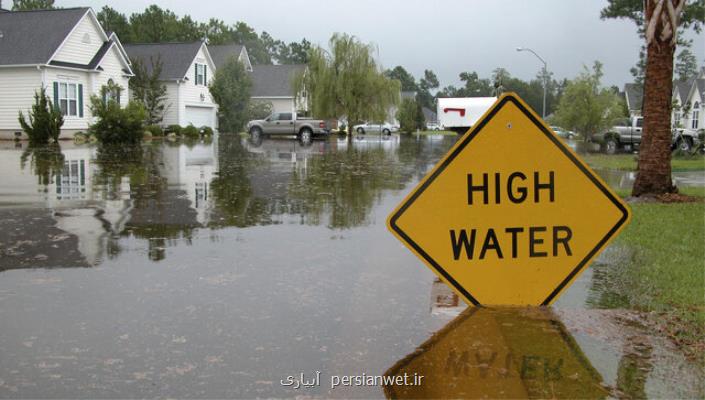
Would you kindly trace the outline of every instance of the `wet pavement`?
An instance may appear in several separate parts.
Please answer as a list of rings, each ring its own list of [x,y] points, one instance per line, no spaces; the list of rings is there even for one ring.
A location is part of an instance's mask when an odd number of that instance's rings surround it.
[[[223,136],[212,141],[187,144],[156,142],[135,148],[109,148],[61,143],[60,147],[28,149],[26,144],[0,143],[0,352],[0,398],[64,398],[167,397],[196,398],[311,397],[359,398],[384,397],[593,398],[704,397],[703,372],[683,357],[668,340],[649,333],[636,312],[621,308],[618,301],[606,309],[600,272],[621,258],[624,249],[612,247],[549,309],[469,309],[386,230],[384,219],[457,139],[450,136],[371,136],[348,142],[334,137],[303,147],[293,140],[267,140],[255,144],[238,136]],[[425,376],[421,385],[392,385],[374,380],[377,375],[400,376]],[[599,171],[612,186],[625,187],[630,179]],[[344,385],[342,377],[364,375],[369,384]],[[686,178],[693,184],[705,184],[702,173]]]

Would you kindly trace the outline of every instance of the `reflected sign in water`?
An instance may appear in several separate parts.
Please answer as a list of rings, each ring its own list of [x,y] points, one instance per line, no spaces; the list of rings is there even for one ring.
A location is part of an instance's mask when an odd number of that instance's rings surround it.
[[[541,308],[505,308],[493,309],[471,307],[462,313],[424,343],[413,353],[398,362],[386,372],[386,376],[423,376],[421,385],[386,385],[383,390],[388,399],[428,398],[605,398],[610,393],[600,384],[602,379],[562,324],[550,310]]]

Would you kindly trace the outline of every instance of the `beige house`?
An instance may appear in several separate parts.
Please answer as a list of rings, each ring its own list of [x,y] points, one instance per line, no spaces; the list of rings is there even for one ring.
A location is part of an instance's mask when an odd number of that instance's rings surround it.
[[[133,44],[124,46],[129,58],[134,61],[139,60],[150,73],[154,63],[161,59],[162,67],[160,79],[167,88],[167,97],[165,101],[165,109],[161,125],[165,126],[172,125],[186,126],[191,124],[197,127],[207,126],[213,128],[217,127],[217,111],[218,107],[211,96],[208,86],[214,75],[216,67],[205,43],[201,41],[181,43]]]
[[[128,80],[132,75],[131,65],[117,36],[107,34],[100,25],[93,10],[89,8],[68,8],[53,10],[0,12],[0,138],[26,137],[22,131],[18,119],[19,110],[27,114],[34,102],[34,94],[43,86],[55,106],[59,108],[64,116],[64,124],[62,128],[62,137],[71,137],[74,133],[87,130],[93,119],[89,107],[90,96],[100,94],[101,88],[110,82],[118,85],[124,89],[122,96],[115,94],[121,104],[126,105],[127,101]]]

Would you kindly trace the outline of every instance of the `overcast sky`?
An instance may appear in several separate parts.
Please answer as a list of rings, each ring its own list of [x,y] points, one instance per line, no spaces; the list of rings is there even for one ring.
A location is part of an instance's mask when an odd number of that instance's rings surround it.
[[[155,3],[180,15],[189,14],[196,20],[203,21],[216,17],[228,23],[244,21],[259,32],[267,30],[274,38],[290,42],[306,38],[314,43],[325,45],[333,32],[347,32],[378,46],[381,62],[387,69],[401,64],[418,79],[426,68],[437,72],[442,87],[449,84],[460,85],[458,74],[463,71],[477,71],[481,77],[490,77],[491,71],[498,66],[504,67],[513,75],[527,80],[535,76],[542,64],[531,54],[514,50],[519,46],[530,47],[544,58],[556,78],[573,78],[584,65],[591,65],[595,59],[604,63],[604,84],[621,86],[632,79],[629,70],[636,62],[641,43],[634,24],[627,20],[600,20],[599,13],[607,2],[594,0],[290,0],[163,0]],[[92,6],[97,12],[108,3],[124,14],[141,11],[155,0],[123,0],[119,1],[89,0],[56,0],[58,6]],[[702,66],[705,56],[704,34],[697,35],[691,32],[688,37],[694,39],[693,50]]]

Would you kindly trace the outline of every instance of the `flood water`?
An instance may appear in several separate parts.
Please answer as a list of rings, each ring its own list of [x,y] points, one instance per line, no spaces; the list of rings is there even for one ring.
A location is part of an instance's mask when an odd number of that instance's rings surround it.
[[[239,136],[222,136],[211,141],[187,144],[156,142],[133,148],[105,148],[61,142],[60,146],[28,149],[26,143],[0,142],[0,398],[119,398],[150,397],[211,398],[297,397],[373,398],[386,397],[590,398],[703,397],[703,372],[685,359],[668,340],[649,334],[630,309],[603,309],[593,304],[600,293],[599,266],[609,264],[611,248],[549,309],[469,309],[385,229],[385,218],[456,140],[449,136],[368,136],[349,143],[335,137],[304,146],[287,139],[253,143]],[[416,386],[330,384],[337,378],[363,375],[424,376],[426,381]]]

